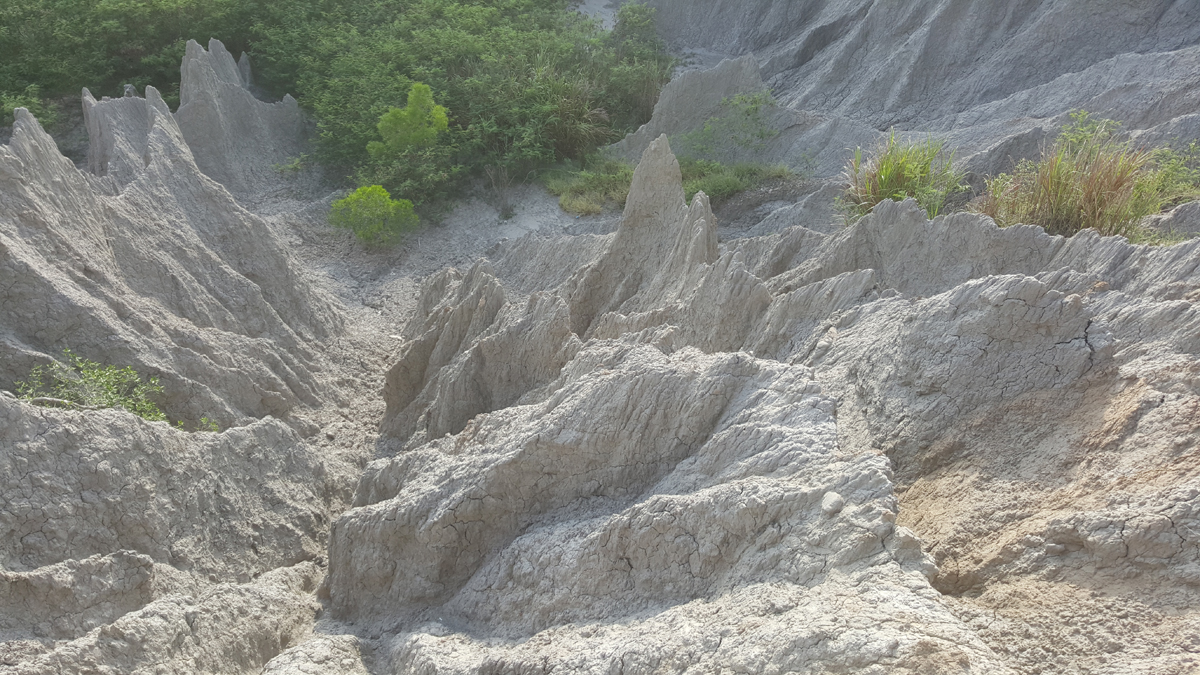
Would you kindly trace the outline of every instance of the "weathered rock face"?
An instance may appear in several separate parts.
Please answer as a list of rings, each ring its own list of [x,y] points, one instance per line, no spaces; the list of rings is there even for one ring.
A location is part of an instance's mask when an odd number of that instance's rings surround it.
[[[1099,94],[1136,81],[1147,90],[1159,84],[1144,76],[1188,73],[1187,69],[1169,69],[1168,62],[1188,58],[1200,38],[1200,14],[1195,6],[1164,0],[1110,5],[1082,14],[1075,4],[1059,0],[1038,0],[1000,4],[977,0],[924,0],[901,4],[871,0],[798,1],[752,0],[748,2],[653,0],[648,4],[657,8],[659,32],[680,48],[700,48],[734,56],[753,54],[763,66],[763,78],[791,108],[825,111],[864,121],[878,129],[929,123],[998,104],[1012,105],[1023,100],[1027,116],[1034,106],[1079,107]],[[1117,82],[1097,77],[1100,72],[1144,77]],[[1033,93],[1045,85],[1050,101]],[[1193,88],[1177,80],[1175,92]],[[1002,119],[993,113],[987,121]]]
[[[205,415],[229,430],[222,433],[191,433],[121,411],[66,411],[35,407],[0,392],[0,673],[100,672],[260,672],[269,659],[310,634],[319,604],[315,598],[331,517],[349,497],[344,459],[320,452],[301,437],[309,423],[278,420],[338,398],[319,344],[343,333],[343,311],[309,283],[267,222],[243,209],[219,181],[244,180],[246,172],[222,174],[220,160],[246,167],[228,148],[244,148],[242,134],[269,144],[292,132],[273,105],[231,98],[222,86],[234,61],[217,42],[209,53],[191,44],[183,79],[189,112],[173,116],[156,91],[98,102],[84,90],[84,114],[91,141],[87,172],[77,170],[28,112],[19,109],[11,140],[0,151],[0,391],[67,349],[99,362],[132,366],[166,385],[160,404],[170,418],[190,428]],[[185,136],[204,133],[202,102],[222,113],[208,146],[191,147]]]
[[[610,146],[609,151],[630,161],[637,161],[652,140],[664,133],[680,141],[688,134],[704,128],[707,121],[714,120],[712,140],[704,143],[702,158],[731,163],[743,162],[780,163],[823,177],[839,173],[847,158],[849,148],[875,145],[883,134],[866,123],[843,116],[779,106],[763,107],[758,121],[748,128],[740,128],[739,114],[728,104],[739,95],[768,91],[755,56],[748,55],[724,60],[709,70],[685,70],[665,86],[656,104],[651,120],[621,141]],[[767,133],[766,139],[754,140],[755,133]],[[812,219],[814,225],[822,219]]]
[[[97,101],[84,91],[85,119],[93,141],[88,163],[93,176],[77,170],[58,153],[53,141],[27,113],[19,112],[11,142],[0,150],[0,175],[5,197],[0,204],[0,283],[6,290],[0,305],[0,388],[9,389],[33,367],[67,348],[99,362],[133,364],[140,372],[159,375],[166,388],[164,408],[172,418],[194,421],[206,415],[225,426],[244,416],[285,415],[298,404],[316,405],[319,396],[332,393],[315,374],[323,366],[311,343],[340,331],[342,318],[332,304],[298,275],[281,243],[265,222],[241,208],[225,189],[201,172],[177,122],[153,87],[146,96]],[[203,71],[194,58],[184,73],[184,88],[191,99],[203,100],[208,83],[194,74]],[[222,50],[207,59],[232,67],[232,58]]]
[[[679,134],[699,128],[718,112],[721,98],[769,87],[781,105],[764,118],[779,135],[754,152],[725,152],[722,160],[783,162],[821,177],[837,175],[848,158],[848,148],[873,146],[890,130],[917,137],[931,135],[947,139],[963,169],[983,175],[1010,171],[1016,161],[1037,155],[1043,142],[1057,133],[1071,111],[1082,109],[1120,122],[1142,143],[1186,142],[1200,138],[1200,121],[1195,112],[1200,101],[1200,11],[1194,4],[1164,1],[1110,4],[1082,14],[1076,3],[1059,0],[996,3],[983,0],[924,0],[902,3],[872,0],[752,0],[747,2],[650,0],[657,11],[657,29],[675,48],[725,56],[731,60],[705,72],[685,72],[664,90],[653,120],[613,149],[633,160],[658,133]]]
[[[0,161],[0,389],[66,348],[162,377],[172,418],[218,417],[224,433],[190,433],[121,412],[40,409],[0,392],[0,673],[721,673],[1192,673],[1198,665],[1200,587],[1200,241],[1156,249],[1084,233],[1069,240],[963,213],[929,220],[914,203],[885,203],[851,226],[837,229],[819,204],[797,203],[745,237],[723,243],[706,196],[687,202],[665,127],[651,127],[618,230],[608,235],[529,237],[502,245],[464,271],[449,268],[426,278],[392,347],[381,405],[336,408],[345,380],[368,377],[372,362],[342,353],[350,315],[313,287],[273,228],[291,216],[278,210],[269,222],[242,207],[275,189],[268,166],[299,146],[295,105],[254,102],[247,69],[215,43],[188,47],[184,109],[172,115],[156,93],[84,103],[92,145],[88,172],[77,171],[24,111]],[[901,6],[845,3],[763,3],[695,5],[766,45],[792,44],[797,69],[876,48],[857,26],[912,32],[914,43],[891,44],[903,60],[941,24],[973,26],[970,10],[998,20],[997,9],[948,0]],[[1186,38],[1190,8],[1164,3],[1161,15],[1182,25],[1139,34],[1144,51],[1112,62],[1187,61],[1190,46],[1167,53],[1173,29]],[[331,444],[357,416],[383,415],[374,462]],[[1052,26],[1059,4],[1044,3],[1000,22],[1006,41]],[[970,111],[1007,110],[1020,96],[954,87]],[[757,7],[778,20],[776,29],[747,28],[733,15]],[[1184,75],[1162,104],[1166,116],[1191,93]],[[1191,118],[1175,116],[1141,135],[1190,129]],[[1037,128],[1015,125],[1010,148],[1039,139]],[[722,66],[755,85],[752,59]],[[1133,48],[1128,34],[1086,56]],[[903,112],[911,94],[898,91],[881,106]],[[983,43],[981,63],[1010,48]],[[844,100],[869,97],[850,79]],[[1138,18],[1141,5],[1101,10]],[[686,111],[686,98],[666,99],[663,108]],[[795,21],[808,43],[787,41]],[[306,417],[337,418],[321,430]]]
[[[243,199],[279,182],[273,166],[299,156],[306,148],[306,123],[297,103],[289,94],[280,102],[267,104],[256,99],[250,91],[251,75],[249,60],[245,53],[237,63],[222,44],[214,38],[206,50],[195,42],[189,42],[182,66],[180,105],[175,117],[198,168],[206,175]]]
[[[1029,651],[1068,627],[1040,616],[1101,600],[1087,589],[1104,587],[1154,617],[1198,600],[1189,575],[1200,556],[1194,475],[1183,458],[1196,443],[1200,319],[1188,298],[1200,297],[1200,243],[1153,250],[1084,234],[1067,241],[1027,226],[1000,230],[986,218],[961,214],[929,221],[914,204],[883,204],[873,215],[832,236],[798,227],[720,247],[705,198],[684,206],[677,165],[662,137],[644,153],[619,231],[583,242],[595,257],[581,266],[568,252],[576,238],[518,242],[466,275],[445,272],[428,283],[408,334],[417,336],[388,381],[394,456],[371,463],[331,540],[329,590],[335,615],[381,632],[381,672],[521,672],[534,667],[583,672],[672,672],[686,665],[696,672],[1028,672],[1035,663],[1056,673],[1100,653],[1077,640],[1063,657]],[[1184,672],[1191,656],[1167,636],[1200,625],[1180,617],[1135,637],[1104,621],[1087,629],[1130,648],[1112,672]],[[463,393],[519,383],[504,407]],[[1036,632],[1015,635],[1022,616],[1038,622]],[[1005,620],[982,629],[980,617],[998,611]],[[520,324],[526,343],[503,336]],[[1054,597],[1052,609],[1027,599]],[[1155,466],[1155,482],[1137,477]]]

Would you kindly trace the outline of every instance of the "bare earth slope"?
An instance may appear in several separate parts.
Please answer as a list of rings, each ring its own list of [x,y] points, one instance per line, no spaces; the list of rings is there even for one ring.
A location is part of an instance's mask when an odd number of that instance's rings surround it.
[[[1200,138],[1200,5],[1172,0],[1088,4],[1059,0],[992,2],[988,0],[695,0],[649,0],[658,11],[658,30],[675,49],[700,55],[699,64],[742,57],[742,63],[719,72],[685,74],[667,87],[651,127],[617,145],[618,150],[633,160],[658,133],[678,134],[696,127],[719,112],[721,98],[768,86],[782,106],[769,121],[782,132],[758,158],[816,170],[818,176],[835,175],[845,162],[845,148],[868,147],[890,129],[917,136],[932,134],[949,139],[965,169],[983,174],[1010,170],[1015,161],[1035,155],[1046,137],[1054,135],[1073,109],[1121,121],[1126,129],[1147,143],[1186,142]]]
[[[962,213],[930,220],[912,203],[886,203],[865,219],[829,234],[778,219],[772,234],[724,241],[706,196],[685,203],[679,166],[665,135],[646,139],[625,210],[610,234],[563,235],[561,216],[528,207],[532,234],[489,247],[502,229],[477,230],[473,250],[460,224],[432,227],[393,257],[330,258],[353,246],[317,225],[324,196],[293,193],[268,164],[303,144],[304,125],[294,104],[256,102],[246,89],[248,68],[217,44],[187,47],[184,107],[172,114],[157,95],[84,102],[92,145],[88,172],[75,169],[24,110],[0,159],[0,390],[67,348],[162,377],[164,409],[174,421],[216,416],[223,433],[189,432],[123,412],[41,409],[0,392],[0,673],[822,673],[1195,673],[1200,656],[1200,241],[1155,249],[1085,233],[1068,240]],[[796,17],[746,34],[774,49],[850,3],[792,3]],[[738,3],[713,3],[710,14],[739,34]],[[862,2],[864,16],[830,35],[854,34],[879,6]],[[1171,37],[1165,23],[1137,39],[1162,46]],[[724,65],[754,81],[754,59]],[[991,105],[985,97],[955,94],[964,106]],[[442,254],[467,264],[438,270]],[[953,2],[915,4],[949,13]],[[869,115],[845,123],[872,130]]]

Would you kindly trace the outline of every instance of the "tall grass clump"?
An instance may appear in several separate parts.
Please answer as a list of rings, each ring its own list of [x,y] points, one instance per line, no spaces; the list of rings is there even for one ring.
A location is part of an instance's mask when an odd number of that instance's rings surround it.
[[[1039,225],[1052,234],[1070,236],[1084,229],[1094,229],[1104,236],[1121,235],[1136,241],[1155,242],[1162,238],[1147,235],[1138,224],[1144,217],[1200,196],[1200,172],[1196,168],[1196,144],[1182,152],[1166,148],[1140,148],[1115,136],[1120,124],[1110,120],[1094,119],[1087,112],[1078,111],[1051,145],[1044,147],[1040,159],[1020,161],[1012,174],[1002,174],[988,180],[986,191],[969,206],[971,210],[987,215],[1002,227],[1020,223]]]
[[[879,203],[886,200],[901,201],[910,197],[915,199],[931,218],[939,214],[950,196],[965,189],[961,184],[962,174],[953,169],[953,152],[945,152],[945,141],[933,139],[914,143],[901,142],[893,131],[886,142],[868,156],[858,147],[842,173],[847,188],[840,201],[841,208],[853,219],[867,214]]]

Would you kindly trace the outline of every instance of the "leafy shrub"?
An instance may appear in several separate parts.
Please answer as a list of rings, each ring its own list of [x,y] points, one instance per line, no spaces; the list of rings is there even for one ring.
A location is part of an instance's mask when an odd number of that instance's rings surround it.
[[[360,188],[345,198],[333,202],[329,218],[330,225],[352,230],[358,238],[369,245],[384,245],[396,242],[407,232],[415,228],[419,220],[414,211],[412,202],[404,199],[393,200],[386,189],[378,185]]]
[[[838,203],[851,219],[864,216],[883,200],[902,201],[910,197],[915,199],[931,218],[938,215],[949,196],[966,188],[961,183],[962,175],[953,169],[953,152],[945,152],[945,141],[933,139],[914,143],[900,142],[893,131],[887,140],[868,157],[858,147],[842,174],[848,187]]]
[[[143,381],[140,375],[130,367],[120,368],[84,359],[68,349],[63,352],[65,363],[56,361],[48,367],[38,366],[33,369],[28,380],[16,383],[17,392],[22,398],[41,405],[57,405],[90,409],[119,407],[150,421],[164,421],[166,417],[150,397],[164,390],[156,377]]]
[[[1053,144],[1043,149],[1040,160],[1020,162],[1012,174],[1002,174],[987,181],[987,190],[969,206],[972,210],[989,216],[1002,227],[1020,223],[1041,225],[1049,233],[1069,236],[1089,227],[1104,235],[1122,235],[1135,240],[1163,243],[1164,239],[1140,232],[1139,221],[1144,217],[1200,195],[1200,173],[1196,169],[1196,145],[1181,153],[1167,148],[1143,149],[1115,137],[1120,124],[1110,120],[1094,119],[1085,111],[1077,111]]]
[[[402,109],[393,107],[379,118],[377,129],[384,142],[373,141],[368,143],[367,150],[372,157],[395,156],[410,149],[426,147],[432,144],[440,133],[448,129],[448,120],[445,107],[435,104],[431,88],[427,85],[418,82],[413,83],[408,94],[406,107]]]
[[[38,119],[39,123],[46,129],[57,121],[59,111],[53,104],[41,98],[41,89],[35,84],[30,84],[20,93],[13,93],[0,91],[0,125],[9,125],[13,123],[15,108],[25,108]]]

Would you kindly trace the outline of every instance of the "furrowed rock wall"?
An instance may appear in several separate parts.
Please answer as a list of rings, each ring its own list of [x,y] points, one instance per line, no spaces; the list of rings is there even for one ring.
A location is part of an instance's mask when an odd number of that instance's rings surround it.
[[[760,89],[759,78],[781,103],[768,122],[782,134],[760,153],[760,161],[783,161],[796,168],[814,168],[818,176],[836,175],[855,146],[869,147],[890,129],[918,137],[931,134],[947,138],[966,170],[982,174],[1010,171],[1015,161],[1036,155],[1042,142],[1055,135],[1070,111],[1080,109],[1119,121],[1144,144],[1199,139],[1196,59],[1200,57],[1200,8],[1171,0],[1098,6],[1083,12],[1076,3],[1053,0],[995,3],[978,0],[927,0],[905,3],[858,0],[753,1],[749,2],[653,0],[659,32],[674,48],[747,61],[735,69],[723,66],[706,76],[687,72],[663,93],[659,117],[648,130],[619,144],[615,150],[634,160],[656,132],[676,134],[689,129],[662,127],[682,118],[687,128],[700,126],[723,96]],[[751,62],[760,68],[758,78],[747,72]],[[682,117],[668,114],[675,110],[692,111]]]
[[[155,92],[83,103],[92,143],[88,171],[77,171],[24,110],[0,154],[0,391],[64,349],[162,377],[164,410],[176,421],[216,416],[225,432],[196,434],[119,411],[45,409],[0,392],[0,675],[78,672],[379,673],[1192,673],[1200,661],[1200,263],[1200,241],[1152,248],[1085,232],[1068,239],[963,213],[930,219],[912,202],[885,202],[860,221],[838,228],[820,206],[800,201],[748,235],[726,241],[704,193],[687,202],[669,138],[720,110],[722,98],[769,83],[785,105],[772,113],[798,145],[824,139],[816,164],[835,165],[842,132],[877,138],[883,123],[964,135],[990,163],[1037,144],[1075,100],[1110,102],[1139,139],[1189,134],[1194,14],[1185,3],[1108,5],[1081,19],[1058,1],[1003,7],[966,2],[706,2],[662,3],[665,32],[746,57],[682,79],[664,94],[658,117],[622,146],[640,159],[618,228],[610,234],[529,236],[494,247],[485,259],[425,277],[404,326],[346,311],[313,285],[281,236],[290,214],[276,209],[269,221],[244,208],[278,189],[269,167],[302,147],[303,122],[294,104],[254,101],[248,71],[217,43],[187,48],[182,109],[172,114]],[[342,342],[364,325],[378,332],[391,358],[379,404],[345,404],[344,382],[377,375]],[[379,434],[353,453],[334,440],[378,414]],[[850,72],[892,53],[895,78]],[[942,101],[914,64],[953,76]],[[1047,53],[1037,74],[1014,64],[1040,44]],[[966,61],[954,30],[971,37],[977,61]],[[1187,205],[1164,218],[1191,219]],[[1009,78],[989,89],[987,72]]]
[[[245,161],[258,142],[280,153],[303,142],[295,102],[274,105],[231,96],[230,80],[241,71],[218,42],[208,51],[190,43],[183,73],[185,109],[174,115],[151,86],[144,95],[97,100],[84,90],[84,116],[91,141],[87,172],[75,169],[31,115],[18,108],[11,140],[0,148],[0,390],[7,390],[68,348],[86,358],[159,377],[166,390],[158,401],[170,420],[192,430],[203,416],[218,422],[223,433],[189,433],[166,422],[148,422],[122,410],[76,411],[37,407],[0,392],[0,673],[130,672],[258,673],[275,655],[310,635],[320,604],[315,598],[332,515],[349,499],[345,460],[319,451],[305,438],[315,431],[304,418],[327,401],[340,400],[322,344],[344,333],[344,310],[299,273],[290,253],[269,223],[241,207],[233,197],[263,166]]]
[[[1200,626],[1170,609],[1196,601],[1190,569],[1200,561],[1197,476],[1186,461],[1200,441],[1197,352],[1200,243],[1153,249],[1086,234],[1067,240],[1031,227],[999,229],[984,217],[960,214],[929,221],[913,203],[886,203],[864,220],[831,236],[798,227],[721,246],[705,197],[684,205],[677,163],[662,137],[642,157],[619,231],[600,238],[523,239],[465,274],[444,272],[427,284],[407,333],[413,340],[388,379],[385,429],[393,454],[369,465],[350,510],[333,526],[328,587],[335,616],[379,632],[380,672],[522,672],[533,667],[585,672],[721,672],[1029,672],[1035,665],[1056,673],[1098,655],[1088,638],[1120,644],[1111,672],[1184,672],[1193,657],[1169,636]],[[1124,631],[1118,619],[1079,622],[1084,635],[1061,653],[1044,651],[1076,624],[1047,617],[1084,606],[1102,615],[1121,602],[1158,621],[1146,634]],[[462,394],[516,385],[499,402]],[[594,253],[581,268],[565,252],[577,244]],[[523,345],[505,336],[525,325]]]
[[[310,345],[339,331],[343,319],[330,300],[299,278],[285,248],[263,220],[242,209],[226,189],[201,171],[177,120],[151,86],[145,98],[133,97],[96,101],[84,90],[85,119],[92,139],[88,173],[78,171],[58,153],[53,141],[27,112],[18,112],[11,142],[0,150],[0,172],[5,197],[0,206],[0,282],[6,290],[0,305],[0,387],[9,389],[35,366],[69,348],[92,360],[133,365],[139,372],[159,376],[166,388],[163,407],[173,419],[197,420],[204,415],[226,425],[246,416],[283,415],[299,403],[314,405],[327,388],[319,383],[320,358]],[[184,71],[184,88],[192,98],[214,97],[224,89],[195,75],[201,68],[195,55]],[[268,112],[247,129],[232,129],[229,133],[253,132],[255,126],[270,126],[276,108],[259,103]],[[232,58],[222,49],[209,58],[232,68]]]

